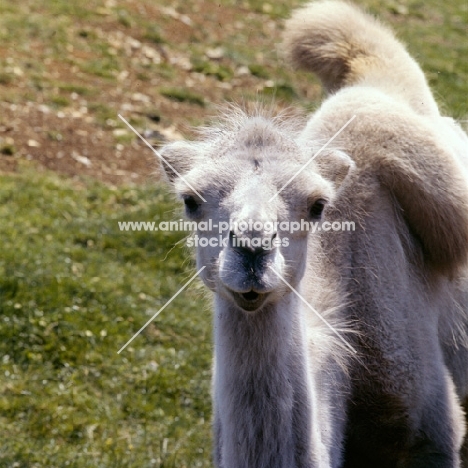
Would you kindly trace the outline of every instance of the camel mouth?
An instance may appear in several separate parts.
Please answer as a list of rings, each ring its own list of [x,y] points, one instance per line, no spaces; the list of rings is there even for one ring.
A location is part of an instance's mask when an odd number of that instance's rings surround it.
[[[268,296],[268,293],[258,293],[252,290],[245,293],[230,291],[233,298],[238,307],[246,311],[252,312],[256,310],[262,306]]]
[[[244,299],[248,301],[253,301],[257,300],[260,295],[260,294],[252,290],[246,293],[243,293],[241,294]]]

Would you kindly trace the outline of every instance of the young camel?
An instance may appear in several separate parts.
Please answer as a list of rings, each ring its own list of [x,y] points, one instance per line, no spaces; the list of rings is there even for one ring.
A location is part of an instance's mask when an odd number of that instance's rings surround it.
[[[452,120],[441,116],[420,69],[388,29],[346,2],[316,2],[296,12],[286,25],[284,49],[294,64],[317,73],[332,94],[304,125],[300,120],[229,110],[221,126],[208,130],[198,142],[177,142],[163,148],[166,175],[185,204],[187,216],[194,221],[232,222],[219,244],[217,229],[197,231],[199,242],[197,262],[204,284],[214,292],[214,462],[218,468],[450,468],[459,467],[465,427],[461,403],[468,403],[468,287],[466,262],[468,250],[468,138]],[[316,230],[289,232],[272,228],[273,223],[302,221],[355,221],[354,232]],[[348,122],[337,138],[324,149],[320,148]],[[240,221],[260,221],[242,229]],[[339,333],[338,337],[315,312]]]

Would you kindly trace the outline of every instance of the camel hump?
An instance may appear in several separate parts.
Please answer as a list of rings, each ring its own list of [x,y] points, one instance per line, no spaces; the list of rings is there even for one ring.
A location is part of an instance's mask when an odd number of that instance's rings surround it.
[[[420,114],[439,114],[438,109],[423,73],[419,66],[410,56],[403,45],[395,37],[392,31],[372,16],[361,11],[358,7],[342,1],[327,0],[311,3],[293,12],[292,17],[286,22],[283,40],[283,50],[286,57],[295,67],[305,69],[318,75],[328,92],[335,92],[344,87],[357,85],[372,86],[403,100]]]

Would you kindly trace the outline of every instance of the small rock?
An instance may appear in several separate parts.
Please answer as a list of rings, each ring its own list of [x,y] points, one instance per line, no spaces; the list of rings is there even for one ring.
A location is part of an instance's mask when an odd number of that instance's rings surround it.
[[[217,82],[216,85],[216,87],[223,89],[230,90],[232,90],[233,87],[231,83],[227,82]]]
[[[192,20],[186,15],[181,14],[176,11],[173,7],[161,7],[160,9],[162,13],[180,21],[188,26],[192,26]]]
[[[41,104],[38,106],[38,110],[43,113],[46,114],[50,113],[50,109],[47,105],[43,104]]]
[[[27,143],[27,146],[32,147],[39,147],[42,145],[39,142],[33,139],[29,139]]]
[[[148,365],[147,366],[148,370],[155,371],[157,371],[159,367],[158,363],[154,361],[150,361]]]
[[[149,96],[136,92],[138,93],[133,93],[131,97],[132,100],[142,102],[149,103],[150,101],[150,100]]]
[[[224,56],[224,52],[223,48],[219,47],[216,48],[205,50],[205,55],[210,59],[215,60],[219,60]]]
[[[119,81],[123,81],[129,76],[129,72],[126,70],[122,70],[117,76],[117,80]]]
[[[92,164],[92,162],[86,157],[81,155],[74,151],[72,151],[72,158],[76,160],[78,162],[86,166],[86,167],[90,167]]]
[[[250,73],[250,71],[248,67],[246,66],[241,66],[236,69],[235,74],[237,76],[249,75]]]
[[[161,59],[160,55],[154,48],[144,45],[142,48],[142,52],[145,57],[152,60],[154,62],[153,63],[157,64],[161,63]]]
[[[117,137],[124,136],[128,135],[128,131],[125,129],[118,128],[113,130],[113,135]]]
[[[174,126],[169,127],[160,129],[159,133],[160,133],[169,141],[183,140],[183,135],[179,132],[178,132]]]
[[[131,48],[136,50],[141,48],[142,44],[141,42],[131,37],[127,39],[127,43],[129,44]]]
[[[406,5],[396,4],[394,5],[390,5],[389,10],[393,13],[399,15],[407,15],[409,12],[408,8]]]
[[[130,112],[134,110],[134,105],[133,105],[130,103],[123,103],[121,106],[121,110],[125,112],[125,111],[129,111]]]
[[[189,58],[182,56],[172,56],[170,59],[170,63],[186,71],[190,71],[193,67],[191,62]]]

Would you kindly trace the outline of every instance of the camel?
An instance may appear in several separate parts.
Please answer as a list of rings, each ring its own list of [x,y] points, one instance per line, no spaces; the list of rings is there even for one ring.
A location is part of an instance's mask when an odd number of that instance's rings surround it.
[[[310,4],[294,12],[285,27],[283,47],[289,62],[317,74],[330,94],[308,120],[286,115],[275,116],[260,107],[251,113],[231,106],[214,126],[205,130],[198,140],[167,144],[161,151],[166,178],[184,204],[187,218],[198,222],[212,220],[212,229],[198,229],[197,263],[203,282],[214,294],[213,445],[216,468],[450,468],[468,466],[465,412],[468,408],[468,138],[454,120],[441,115],[421,70],[390,30],[352,4],[329,0]],[[284,230],[281,223],[335,223],[345,220],[355,222],[355,230]],[[220,236],[216,227],[230,225]]]

